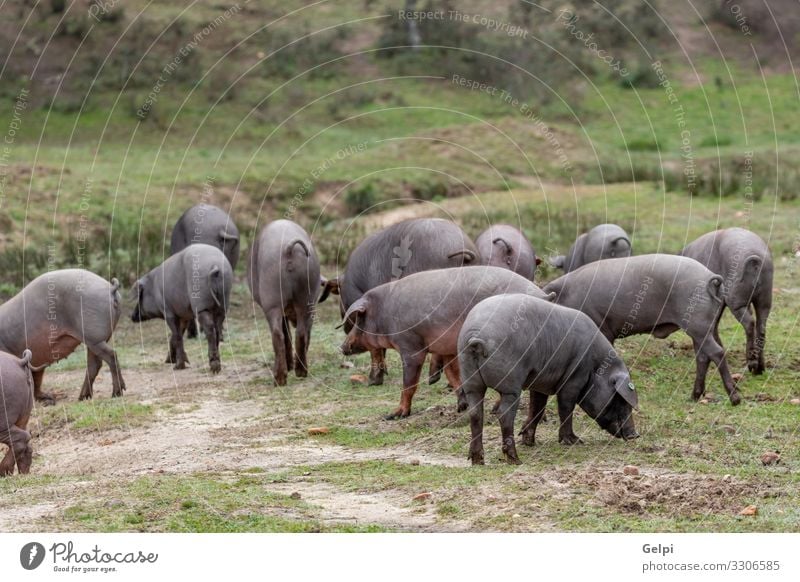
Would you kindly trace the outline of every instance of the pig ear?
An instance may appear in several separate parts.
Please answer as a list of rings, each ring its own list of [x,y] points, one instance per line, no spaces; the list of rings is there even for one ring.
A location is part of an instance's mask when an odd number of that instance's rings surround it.
[[[323,290],[318,302],[321,303],[327,299],[330,294],[339,295],[340,293],[340,286],[338,278],[334,278],[329,280],[321,276],[321,286]]]
[[[616,392],[630,405],[637,410],[639,409],[638,400],[638,394],[635,389],[634,385],[628,376],[623,374],[619,374],[617,375],[613,375],[610,379]]]
[[[143,288],[141,280],[137,280],[133,285],[131,289],[131,299],[138,301],[140,299]]]
[[[368,304],[366,299],[362,297],[353,304],[347,311],[344,316],[342,325],[349,322],[351,326],[355,326],[359,315],[365,313],[366,313]]]

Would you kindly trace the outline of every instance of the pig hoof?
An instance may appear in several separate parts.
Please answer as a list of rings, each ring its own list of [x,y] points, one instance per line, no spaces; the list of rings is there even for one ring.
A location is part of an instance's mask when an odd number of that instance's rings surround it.
[[[172,364],[176,363],[175,358],[170,354],[168,354],[166,358],[164,363],[168,364]]]
[[[274,381],[274,385],[277,386],[285,386],[287,383],[287,379],[286,375],[281,377],[275,377]]]
[[[580,438],[575,435],[569,435],[560,438],[559,441],[561,443],[570,446],[581,444],[583,444],[583,442]]]
[[[738,406],[741,402],[741,397],[740,393],[736,392],[734,392],[730,394],[730,401],[733,406]]]
[[[385,421],[386,420],[396,420],[402,418],[408,417],[410,415],[410,411],[404,411],[401,409],[399,409],[383,417]]]
[[[219,360],[212,360],[210,363],[210,370],[212,374],[215,374],[220,373],[221,369],[221,364]]]
[[[441,377],[441,373],[442,372],[438,371],[434,373],[429,375],[428,382],[429,385],[433,385],[437,383],[440,379]]]
[[[535,445],[535,438],[533,435],[526,433],[520,433],[522,437],[522,443],[523,445],[531,447]]]
[[[699,392],[695,391],[692,394],[692,399],[695,401],[697,401],[701,399],[703,395],[703,392]]]
[[[483,453],[472,453],[468,458],[473,466],[480,465],[485,465],[484,457]]]
[[[182,370],[187,368],[186,362],[179,362],[175,364],[173,368],[176,370]]]
[[[511,465],[521,465],[522,463],[518,457],[514,456],[514,457],[507,455],[506,456],[506,462]]]
[[[56,401],[54,395],[47,393],[43,393],[35,398],[44,406],[50,406],[55,405]]]
[[[368,384],[369,386],[373,386],[382,385],[383,383],[383,375],[375,375],[377,376],[370,375],[369,378]]]

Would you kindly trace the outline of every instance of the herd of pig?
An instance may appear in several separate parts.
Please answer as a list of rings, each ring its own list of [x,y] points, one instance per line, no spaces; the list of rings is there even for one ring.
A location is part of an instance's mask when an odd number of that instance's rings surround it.
[[[411,219],[372,233],[353,250],[343,272],[334,279],[323,278],[313,242],[303,227],[287,219],[267,223],[251,244],[247,267],[247,283],[269,326],[275,358],[272,373],[276,385],[285,385],[290,371],[303,378],[309,373],[308,352],[316,305],[336,294],[346,336],[340,351],[345,355],[370,352],[369,384],[382,384],[386,373],[385,350],[397,350],[402,360],[402,390],[399,406],[385,418],[408,417],[426,359],[430,353],[429,383],[436,383],[443,372],[458,398],[458,412],[469,411],[472,435],[468,454],[473,464],[483,464],[484,397],[488,386],[500,393],[494,408],[501,426],[503,452],[508,462],[518,463],[513,424],[523,388],[530,391],[528,414],[520,433],[525,445],[532,445],[549,396],[557,397],[560,443],[580,443],[572,428],[572,415],[578,405],[608,433],[627,440],[638,437],[632,415],[639,402],[628,368],[613,347],[615,340],[644,332],[663,339],[681,328],[691,337],[697,362],[692,398],[702,398],[709,362],[714,361],[733,406],[742,401],[717,330],[726,305],[745,329],[747,366],[755,375],[763,372],[766,323],[771,308],[773,265],[768,245],[754,233],[737,227],[710,232],[687,246],[678,254],[633,255],[629,235],[618,225],[602,224],[579,236],[566,255],[549,259],[566,274],[540,288],[533,282],[540,259],[521,231],[510,225],[492,225],[473,242],[454,222],[438,219]],[[32,450],[27,425],[35,399],[51,404],[54,398],[41,390],[45,367],[71,354],[80,343],[87,347],[87,369],[79,399],[92,398],[93,383],[104,361],[110,368],[114,397],[122,396],[125,386],[116,353],[109,343],[121,313],[120,284],[81,269],[66,269],[44,273],[0,307],[0,441],[9,447],[0,465],[0,476],[31,470]],[[166,362],[181,370],[188,365],[183,336],[196,337],[200,328],[208,344],[209,370],[214,373],[221,371],[220,346],[239,250],[239,231],[222,209],[203,204],[187,209],[173,228],[170,257],[133,284],[134,322],[163,318],[171,331]]]

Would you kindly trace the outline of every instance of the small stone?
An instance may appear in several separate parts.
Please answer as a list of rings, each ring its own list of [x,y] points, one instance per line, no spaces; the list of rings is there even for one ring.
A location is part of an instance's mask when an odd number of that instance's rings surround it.
[[[776,452],[768,451],[761,455],[760,459],[763,465],[771,465],[779,463],[781,459],[780,454]]]
[[[736,434],[737,430],[734,426],[728,425],[721,425],[719,428],[728,434]]]
[[[520,514],[516,513],[512,515],[512,519],[518,519],[522,516]]]
[[[709,404],[709,399],[705,398],[703,398],[698,401],[700,405],[701,404]]]
[[[738,515],[747,516],[756,516],[758,513],[758,509],[757,507],[753,505],[749,505],[741,510]]]
[[[327,427],[313,427],[308,429],[308,434],[311,435],[324,435],[329,433],[330,431],[331,430]]]
[[[731,375],[733,382],[735,383],[739,383],[743,378],[744,377],[743,374],[739,373],[735,373]]]
[[[628,465],[623,468],[623,474],[626,475],[635,476],[639,475],[639,468],[636,466],[632,465]]]
[[[800,398],[793,398],[788,402],[793,405],[800,405]]]
[[[411,459],[409,462],[409,464],[415,466],[419,466],[420,464],[420,460],[418,459]]]
[[[350,376],[350,382],[354,384],[362,384],[366,385],[368,381],[367,377],[365,375],[361,374],[355,374]]]
[[[344,361],[340,364],[340,368],[345,369],[349,369],[354,367],[354,363],[351,361]]]
[[[310,470],[302,473],[303,476],[310,476],[311,474]]]
[[[432,496],[432,492],[423,492],[418,494],[413,497],[413,501],[425,501],[431,498]]]
[[[297,500],[301,499],[301,495],[299,492],[295,491],[290,494],[290,498],[296,500]]]

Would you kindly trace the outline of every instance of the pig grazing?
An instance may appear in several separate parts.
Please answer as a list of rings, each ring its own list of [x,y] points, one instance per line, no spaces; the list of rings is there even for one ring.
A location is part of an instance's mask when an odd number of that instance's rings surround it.
[[[217,373],[221,370],[219,344],[228,307],[233,275],[231,265],[220,249],[206,244],[193,244],[169,258],[136,282],[135,289],[138,300],[131,317],[134,322],[141,322],[156,318],[164,319],[169,327],[171,334],[167,363],[175,363],[174,369],[184,369],[188,361],[183,344],[183,333],[190,322],[197,318],[205,333],[208,344],[209,365],[212,373]]]
[[[713,272],[723,277],[723,289],[726,305],[746,330],[746,348],[748,369],[755,374],[761,374],[765,368],[763,351],[765,343],[766,325],[772,305],[773,265],[771,254],[766,243],[756,233],[740,228],[729,228],[705,234],[684,248],[680,254],[695,259]],[[755,312],[755,321],[751,311],[751,304]]]
[[[638,437],[632,417],[632,408],[638,407],[638,399],[625,364],[589,317],[576,310],[556,305],[528,295],[510,294],[491,297],[480,302],[467,316],[458,337],[459,362],[463,381],[462,388],[470,413],[472,439],[469,456],[473,465],[484,464],[483,435],[485,393],[488,386],[500,393],[499,419],[502,433],[502,450],[508,462],[519,465],[514,436],[514,421],[522,389],[530,389],[529,413],[522,432],[524,445],[534,445],[536,427],[543,416],[548,396],[556,395],[560,420],[559,441],[571,445],[581,441],[573,432],[572,415],[577,404],[610,434],[627,440]]]
[[[568,255],[555,257],[550,261],[553,266],[561,268],[567,273],[577,269],[586,264],[605,259],[627,257],[631,256],[631,244],[627,233],[620,226],[613,224],[603,224],[594,227],[590,231],[579,236],[569,250]]]
[[[536,267],[542,261],[536,255],[533,247],[521,231],[511,225],[499,224],[491,226],[477,237],[475,243],[480,255],[482,264],[500,267],[509,269],[534,282]]]
[[[297,377],[306,377],[308,372],[307,357],[316,302],[321,290],[320,264],[310,238],[304,229],[290,220],[277,220],[266,225],[253,243],[248,264],[248,284],[254,299],[263,311],[271,331],[275,362],[273,369],[275,384],[281,386],[286,384],[288,371],[294,369]],[[296,353],[293,357],[290,323],[296,328]]]
[[[0,352],[0,404],[2,408],[0,415],[0,442],[8,446],[8,450],[0,463],[0,477],[13,474],[15,464],[20,474],[29,474],[32,461],[32,448],[30,444],[31,434],[26,430],[33,404],[33,381],[30,364],[32,357],[31,351],[26,349],[21,360],[5,352]]]
[[[187,209],[176,223],[172,232],[170,254],[174,255],[192,244],[207,244],[218,248],[223,251],[232,268],[236,268],[239,258],[240,235],[236,226],[228,214],[223,210],[215,206],[203,203]],[[194,318],[187,327],[187,336],[194,339],[197,335],[197,327]]]
[[[422,271],[479,264],[480,257],[474,244],[456,224],[448,220],[425,218],[407,220],[390,226],[369,236],[351,253],[342,278],[328,281],[320,301],[324,300],[330,292],[340,294],[342,315],[363,295],[376,286]],[[382,385],[385,371],[385,349],[379,348],[371,352],[372,363],[369,378],[369,385]],[[345,320],[345,332],[350,332],[350,323]]]
[[[120,315],[119,282],[115,279],[109,282],[95,274],[81,269],[66,269],[47,272],[31,281],[21,292],[0,307],[0,349],[20,358],[28,347],[33,351],[33,377],[35,398],[51,404],[55,401],[52,395],[42,392],[41,387],[45,367],[70,355],[83,342],[87,349],[87,370],[80,396],[81,400],[92,398],[94,381],[103,362],[107,363],[111,372],[114,397],[122,396],[125,387],[116,352],[108,345]]]
[[[502,293],[522,293],[542,298],[547,297],[535,284],[511,271],[496,267],[477,266],[466,269],[445,269],[420,272],[374,288],[366,293],[349,308],[344,319],[350,330],[342,346],[342,352],[347,355],[390,348],[399,351],[403,364],[403,389],[399,407],[385,418],[392,419],[409,416],[413,397],[418,385],[422,366],[428,353],[443,357],[445,374],[453,387],[458,389],[460,385],[457,353],[457,338],[462,323],[472,307],[485,298]],[[466,403],[459,395],[459,410],[465,409]]]
[[[544,291],[556,293],[556,303],[582,311],[592,319],[609,341],[637,334],[649,333],[658,338],[664,338],[681,328],[692,338],[696,357],[696,376],[693,394],[695,401],[705,393],[705,380],[710,360],[715,362],[732,405],[739,404],[741,399],[730,374],[717,328],[724,305],[722,290],[722,277],[711,272],[695,260],[685,257],[662,254],[652,254],[594,262],[557,279],[546,286]]]

